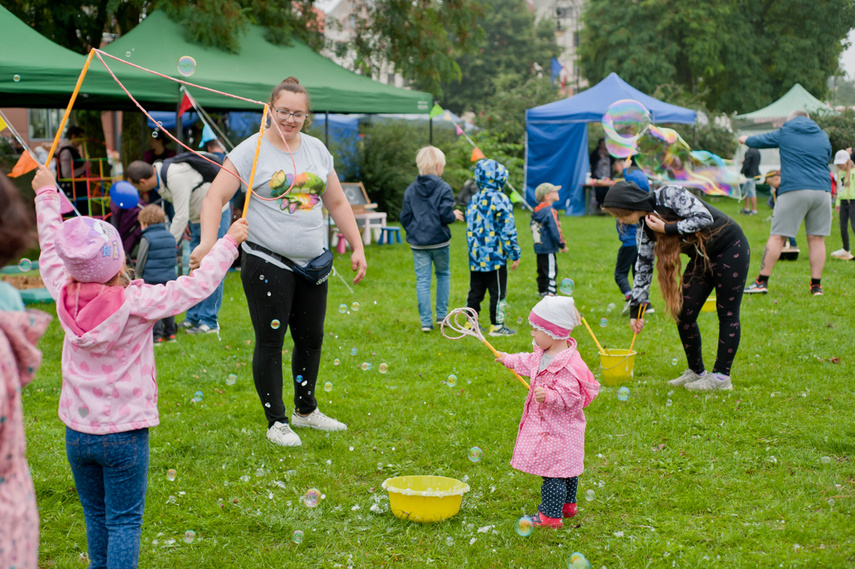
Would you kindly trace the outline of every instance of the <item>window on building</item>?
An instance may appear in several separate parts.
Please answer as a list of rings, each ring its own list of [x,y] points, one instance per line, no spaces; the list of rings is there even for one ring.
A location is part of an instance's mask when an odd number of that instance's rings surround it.
[[[60,109],[28,109],[28,138],[31,140],[52,140],[61,122],[63,111]]]
[[[350,14],[348,20],[349,25],[349,29],[353,30],[356,29],[357,25],[357,18],[356,14]]]

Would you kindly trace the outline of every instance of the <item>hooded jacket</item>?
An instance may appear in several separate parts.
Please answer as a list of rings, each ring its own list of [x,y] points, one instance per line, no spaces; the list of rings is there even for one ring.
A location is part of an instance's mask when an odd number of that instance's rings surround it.
[[[449,184],[436,175],[419,175],[416,179],[406,190],[404,194],[403,203],[399,219],[406,232],[406,240],[413,249],[429,249],[447,246],[451,238],[451,232],[448,225],[455,221],[453,206],[453,192]]]
[[[523,472],[551,478],[568,478],[580,475],[584,469],[584,439],[586,421],[583,409],[597,396],[600,386],[578,352],[575,339],[571,338],[567,349],[555,356],[544,370],[538,371],[544,351],[535,345],[534,353],[519,353],[506,356],[503,363],[508,368],[530,378],[530,389],[526,399],[511,463],[512,467]],[[544,403],[535,402],[534,393],[536,387],[543,387],[546,393]]]
[[[517,240],[517,233],[513,213],[513,207],[508,197],[498,189],[486,187],[471,197],[466,211],[467,237],[470,271],[475,272],[488,272],[496,270],[507,264],[508,260],[514,261],[520,258],[521,252]]]
[[[555,253],[567,246],[562,233],[557,213],[553,207],[545,202],[541,202],[535,209],[531,217],[530,227],[532,232],[534,244],[534,250],[536,254],[546,254]]]
[[[59,418],[70,428],[79,432],[100,435],[152,427],[158,424],[156,368],[154,356],[152,328],[158,320],[184,312],[210,295],[224,277],[237,255],[237,243],[229,234],[218,241],[191,276],[184,276],[165,285],[148,285],[136,279],[126,287],[71,281],[56,251],[55,236],[61,224],[59,196],[51,186],[37,190],[36,205],[40,246],[40,271],[46,287],[56,302],[58,319],[65,333],[62,354],[62,387],[59,402]]]
[[[790,191],[810,189],[831,192],[829,164],[832,158],[832,148],[827,134],[813,121],[807,117],[798,116],[786,122],[780,129],[769,133],[749,137],[744,144],[753,148],[779,148],[781,163],[781,184],[777,191],[778,196]]]

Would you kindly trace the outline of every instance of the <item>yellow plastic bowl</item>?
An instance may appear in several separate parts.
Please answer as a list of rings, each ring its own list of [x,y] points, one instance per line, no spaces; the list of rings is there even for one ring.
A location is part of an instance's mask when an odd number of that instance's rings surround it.
[[[451,518],[459,512],[463,494],[471,490],[468,485],[458,480],[446,477],[422,475],[413,475],[390,478],[384,481],[382,487],[389,493],[390,507],[393,514],[400,519],[423,523],[441,521]]]
[[[702,312],[716,312],[716,296],[711,296],[706,299],[701,309]]]

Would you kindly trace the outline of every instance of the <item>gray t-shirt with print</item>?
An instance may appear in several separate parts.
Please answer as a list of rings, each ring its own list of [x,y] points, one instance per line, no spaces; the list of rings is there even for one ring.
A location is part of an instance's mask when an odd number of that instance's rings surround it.
[[[253,183],[254,193],[246,198],[250,200],[247,215],[249,230],[248,242],[258,244],[303,266],[323,252],[324,228],[321,198],[326,189],[327,180],[333,169],[333,157],[321,141],[314,137],[300,133],[301,143],[299,149],[293,153],[293,162],[290,153],[278,149],[266,139],[262,140]],[[238,145],[228,156],[243,180],[249,182],[259,134],[255,134]],[[261,257],[280,266],[285,266],[262,253],[250,250],[244,245],[244,251]],[[284,194],[293,180],[296,165],[296,181],[289,194]],[[241,191],[247,191],[243,183]]]

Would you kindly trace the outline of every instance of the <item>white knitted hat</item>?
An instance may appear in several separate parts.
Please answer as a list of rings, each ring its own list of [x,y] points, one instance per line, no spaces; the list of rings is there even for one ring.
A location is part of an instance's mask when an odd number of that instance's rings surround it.
[[[542,331],[554,339],[569,339],[571,332],[578,324],[574,300],[572,297],[558,296],[547,296],[542,299],[532,310],[529,316],[529,323],[535,328]]]

